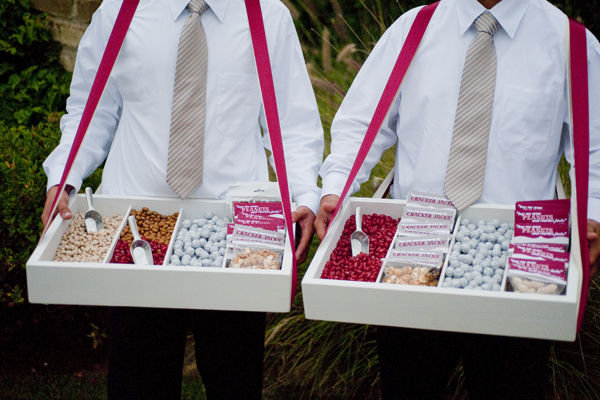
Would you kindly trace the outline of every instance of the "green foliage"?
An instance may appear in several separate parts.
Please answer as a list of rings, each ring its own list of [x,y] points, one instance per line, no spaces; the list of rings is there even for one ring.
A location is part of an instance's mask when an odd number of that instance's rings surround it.
[[[48,30],[49,26],[47,18],[42,14],[34,14],[29,11],[29,0],[3,0],[0,4],[0,30],[4,33],[0,39],[0,89],[0,120],[10,124],[28,125],[37,124],[45,119],[47,111],[57,111],[63,109],[68,92],[70,77],[57,62],[60,49],[59,45],[53,41]]]
[[[0,233],[3,238],[3,245],[0,249],[0,278],[4,281],[8,275],[17,268],[21,269],[37,242],[41,224],[40,217],[45,195],[46,179],[41,167],[42,162],[52,149],[57,145],[59,137],[56,124],[50,123],[43,123],[31,128],[22,126],[8,127],[0,121],[1,142],[0,149],[0,184],[3,189],[0,193],[0,211],[2,222]]]
[[[3,240],[0,252],[0,343],[5,344],[1,353],[9,360],[19,360],[20,356],[43,349],[46,355],[58,350],[100,347],[105,335],[99,326],[104,326],[101,309],[42,306],[27,304],[25,263],[37,243],[42,228],[40,217],[45,199],[46,177],[42,169],[43,161],[58,143],[60,137],[59,120],[68,92],[70,76],[58,63],[59,46],[53,42],[48,30],[48,20],[44,15],[31,13],[28,0],[2,0],[0,4],[0,100],[0,219],[0,234]],[[98,185],[99,175],[95,175],[85,183]],[[0,366],[4,367],[4,361],[0,357]],[[1,398],[16,398],[0,395]]]

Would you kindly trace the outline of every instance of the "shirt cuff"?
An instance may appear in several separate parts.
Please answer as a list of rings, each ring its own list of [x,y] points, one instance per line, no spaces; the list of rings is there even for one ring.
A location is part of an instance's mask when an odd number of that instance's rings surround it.
[[[46,171],[48,178],[46,191],[50,189],[51,187],[59,184],[62,177],[63,169],[59,170],[50,171]],[[82,185],[82,178],[74,178],[70,175],[67,179],[66,184],[74,187],[74,190],[69,194],[78,193]]]
[[[297,207],[304,206],[310,209],[314,213],[315,217],[319,208],[320,200],[319,193],[315,192],[307,192],[297,196],[295,200]]]
[[[327,176],[322,178],[322,184],[321,197],[331,194],[335,195],[340,196],[342,192],[348,178],[346,174],[338,172],[331,172],[327,174]],[[352,195],[358,188],[355,182],[353,184],[350,191],[348,194],[348,196]]]
[[[589,198],[588,201],[588,219],[592,219],[598,222],[600,222],[600,199]]]

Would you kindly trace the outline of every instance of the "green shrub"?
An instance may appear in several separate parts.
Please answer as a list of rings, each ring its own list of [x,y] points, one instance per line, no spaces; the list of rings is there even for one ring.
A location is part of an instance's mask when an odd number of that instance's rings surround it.
[[[46,355],[56,352],[68,354],[70,349],[98,346],[104,333],[103,310],[96,308],[32,305],[27,302],[25,263],[37,243],[42,228],[40,217],[45,200],[46,177],[42,169],[43,161],[57,144],[60,138],[59,119],[68,94],[70,75],[57,62],[59,47],[52,40],[48,31],[48,21],[44,15],[30,12],[28,0],[3,0],[0,4],[0,29],[2,33],[0,40],[0,156],[0,234],[3,240],[0,252],[0,343],[4,344],[0,366],[6,361],[16,367],[15,360],[26,359],[25,354],[31,353],[30,359],[41,359],[35,352],[43,349]],[[99,181],[99,171],[84,183],[96,186]]]
[[[53,148],[57,145],[59,137],[55,123],[44,123],[32,128],[28,128],[23,126],[9,127],[0,122],[0,130],[2,138],[0,149],[2,161],[0,165],[0,184],[3,189],[0,193],[0,209],[2,217],[0,232],[3,238],[3,245],[0,249],[0,280],[3,284],[4,295],[7,296],[20,286],[21,278],[17,280],[11,289],[6,282],[12,280],[7,278],[21,275],[25,263],[29,255],[35,246],[39,237],[41,221],[40,217],[45,197],[46,178],[43,172],[41,163]],[[15,299],[18,304],[23,299]]]
[[[29,11],[29,0],[3,0],[0,4],[0,30],[2,34],[0,42],[0,119],[8,124],[18,124],[23,125],[36,124],[44,120],[47,112],[64,109],[70,77],[57,62],[61,46],[52,40],[48,30],[48,21],[44,14],[34,14]]]

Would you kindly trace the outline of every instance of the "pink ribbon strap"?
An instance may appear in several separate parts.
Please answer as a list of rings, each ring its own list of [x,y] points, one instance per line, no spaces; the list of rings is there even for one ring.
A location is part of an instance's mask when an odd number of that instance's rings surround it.
[[[278,179],[287,230],[289,234],[293,261],[291,297],[293,303],[297,287],[297,265],[295,255],[295,247],[290,198],[287,177],[284,152],[272,74],[263,20],[259,0],[245,0],[254,54],[262,96],[269,136],[271,142],[276,174]]]
[[[58,205],[58,200],[65,188],[67,179],[100,99],[125,37],[127,31],[139,2],[139,0],[123,0],[123,1],[100,63],[80,120],[67,160],[59,185],[59,190],[57,191],[52,203],[50,218],[43,230],[41,237],[43,237],[50,225]]]
[[[355,161],[352,167],[346,183],[330,221],[334,220],[360,169],[376,137],[398,92],[401,83],[422,39],[433,13],[440,2],[436,2],[422,8],[418,13],[412,25],[385,87],[381,98],[375,110],[364,139],[360,147]]]
[[[574,20],[569,20],[571,87],[571,93],[575,179],[576,183],[577,213],[582,265],[582,284],[577,326],[578,331],[582,324],[588,293],[590,278],[590,270],[589,249],[587,237],[587,218],[588,196],[589,166],[589,112],[586,30],[583,25]]]

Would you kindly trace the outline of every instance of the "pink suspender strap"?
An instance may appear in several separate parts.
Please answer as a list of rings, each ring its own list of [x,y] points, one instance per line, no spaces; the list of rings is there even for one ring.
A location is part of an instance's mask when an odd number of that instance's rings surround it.
[[[57,208],[59,199],[66,185],[66,181],[70,172],[79,150],[106,84],[111,71],[113,67],[138,4],[140,0],[123,0],[122,4],[100,63],[80,120],[68,158],[59,184],[59,188],[52,203],[51,218],[46,225],[41,236],[43,237],[50,225],[51,220]]]
[[[329,222],[334,220],[362,165],[376,136],[379,131],[398,92],[401,83],[421,41],[431,18],[439,3],[438,1],[422,8],[418,13],[407,36],[406,40],[402,48],[385,87],[381,98],[376,108],[350,173],[335,210]]]
[[[295,248],[291,209],[291,204],[286,169],[283,144],[282,139],[272,74],[263,20],[259,0],[245,0],[252,42],[265,114],[274,160],[276,173],[279,185],[287,230],[289,235],[293,261],[291,299],[292,303],[295,296],[297,285],[297,265],[295,255]]]
[[[590,265],[587,232],[588,185],[589,177],[589,110],[586,30],[584,26],[574,20],[569,20],[571,90],[572,120],[574,155],[574,162],[577,206],[578,232],[580,241],[579,246],[581,254],[582,268],[582,279],[581,296],[578,317],[577,330],[581,327],[588,295],[590,276]]]

